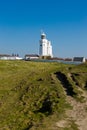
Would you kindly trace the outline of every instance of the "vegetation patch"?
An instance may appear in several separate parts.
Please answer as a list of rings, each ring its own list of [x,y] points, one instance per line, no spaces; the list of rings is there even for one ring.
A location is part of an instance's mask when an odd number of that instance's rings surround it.
[[[80,87],[84,89],[85,88],[86,90],[87,82],[87,77],[86,79],[87,73],[87,69],[86,65],[82,65],[83,69],[81,71],[81,66],[69,65],[58,63],[35,62],[17,61],[0,61],[0,129],[2,130],[6,129],[11,130],[37,130],[35,129],[42,130],[40,129],[47,130],[56,129],[55,121],[57,123],[60,119],[65,117],[65,111],[70,108],[70,104],[66,101],[66,97],[69,96],[73,97],[78,95],[79,91],[76,91],[76,87],[74,83],[74,82],[78,82],[79,86]],[[71,73],[74,77],[76,81],[71,81],[67,75],[69,73]],[[81,81],[78,81],[80,77]],[[66,90],[66,95],[65,93]]]

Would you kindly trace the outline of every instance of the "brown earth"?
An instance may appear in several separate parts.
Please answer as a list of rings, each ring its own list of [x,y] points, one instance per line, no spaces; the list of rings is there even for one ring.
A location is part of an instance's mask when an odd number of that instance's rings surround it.
[[[58,122],[56,122],[56,126],[60,129],[57,130],[60,130],[62,128],[66,128],[64,127],[70,128],[70,122],[72,122],[72,121],[77,125],[78,129],[79,130],[87,130],[87,91],[84,90],[77,86],[75,86],[79,88],[77,89],[81,92],[81,96],[84,97],[84,101],[82,102],[79,101],[72,97],[73,96],[67,95],[66,91],[65,89],[66,96],[66,100],[72,107],[72,109],[66,111],[66,118]],[[69,78],[71,76],[69,73]]]

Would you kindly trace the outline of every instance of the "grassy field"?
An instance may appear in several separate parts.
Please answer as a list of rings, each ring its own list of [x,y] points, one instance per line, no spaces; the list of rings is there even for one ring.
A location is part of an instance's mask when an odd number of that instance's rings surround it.
[[[69,128],[65,127],[66,128],[59,128],[54,124],[60,120],[66,117],[65,113],[66,109],[70,109],[71,108],[70,104],[66,101],[66,96],[70,96],[74,98],[79,102],[84,102],[84,97],[80,94],[82,93],[78,88],[78,87],[82,89],[80,90],[86,91],[87,89],[87,64],[77,65],[68,65],[54,62],[54,63],[33,62],[27,61],[0,61],[0,130],[78,130],[77,126],[72,120]]]

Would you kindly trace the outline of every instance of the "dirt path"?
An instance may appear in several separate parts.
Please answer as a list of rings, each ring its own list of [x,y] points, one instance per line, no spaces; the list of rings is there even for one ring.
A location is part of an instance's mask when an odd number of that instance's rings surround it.
[[[74,121],[76,125],[77,125],[79,130],[87,130],[87,91],[83,90],[79,87],[77,86],[75,87],[78,87],[78,90],[81,91],[81,96],[85,97],[84,98],[84,102],[80,102],[78,101],[74,98],[73,97],[70,92],[70,96],[67,92],[66,89],[69,89],[65,86],[71,85],[68,83],[66,76],[65,78],[64,75],[61,73],[57,73],[57,77],[59,81],[60,80],[61,83],[65,89],[66,95],[66,100],[72,107],[72,109],[66,111],[66,116],[68,117],[64,119],[56,123],[56,124],[59,128],[63,128],[68,127],[70,128],[70,122]],[[71,78],[71,75],[68,76]]]
[[[67,100],[71,105],[73,108],[72,110],[68,110],[66,113],[68,118],[75,121],[75,122],[78,126],[79,130],[87,130],[87,92],[86,94],[84,90],[83,93],[83,94],[85,98],[85,102],[83,103],[81,103],[72,98],[73,97],[67,96]]]
[[[64,119],[56,123],[56,124],[59,128],[63,128],[66,127],[70,128],[70,122],[74,121],[76,125],[77,125],[79,130],[87,130],[87,96],[87,94],[85,98],[86,100],[84,103],[77,102],[76,100],[69,96],[67,96],[66,101],[67,99],[68,103],[70,103],[72,107],[72,109],[71,110],[67,110],[66,113],[67,118]]]

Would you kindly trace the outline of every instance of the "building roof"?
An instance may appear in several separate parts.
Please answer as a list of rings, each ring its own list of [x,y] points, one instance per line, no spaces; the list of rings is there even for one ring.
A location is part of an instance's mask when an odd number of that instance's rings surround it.
[[[4,54],[0,54],[0,57],[10,57],[12,55]]]
[[[19,56],[6,54],[0,54],[0,57],[19,57]]]
[[[26,54],[25,57],[39,57],[39,55],[35,54]]]
[[[85,58],[86,57],[75,57],[74,56],[73,61],[78,61],[82,62]]]

